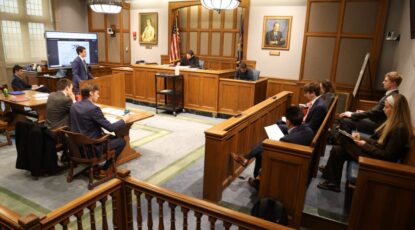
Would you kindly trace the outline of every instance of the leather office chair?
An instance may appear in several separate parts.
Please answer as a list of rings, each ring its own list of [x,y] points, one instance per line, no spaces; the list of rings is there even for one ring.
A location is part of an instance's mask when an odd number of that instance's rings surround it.
[[[11,111],[10,107],[6,104],[5,103],[1,106],[0,111],[0,131],[4,131],[4,133],[6,137],[6,141],[4,142],[0,142],[0,147],[7,145],[12,145],[11,137],[9,132],[8,131],[8,122],[10,119]],[[7,83],[2,85],[0,85],[0,93],[2,93],[4,89],[8,89]]]
[[[199,60],[199,68],[201,69],[205,69],[204,64],[205,66],[205,61],[203,60]]]
[[[253,73],[253,81],[255,81],[259,79],[260,71],[255,69],[252,69]]]
[[[110,135],[106,135],[98,139],[93,139],[86,136],[80,133],[73,132],[65,130],[61,130],[65,135],[68,147],[69,147],[69,168],[67,178],[67,182],[71,182],[75,176],[88,170],[89,178],[88,189],[92,189],[96,186],[105,182],[115,177],[116,168],[115,167],[115,150],[110,150],[109,142],[108,142]],[[110,167],[112,167],[112,173],[110,173],[103,178],[99,180],[94,182],[93,173],[93,169],[99,164],[112,159],[112,163]],[[78,172],[74,175],[73,170],[75,164],[86,164],[87,166],[83,169]]]

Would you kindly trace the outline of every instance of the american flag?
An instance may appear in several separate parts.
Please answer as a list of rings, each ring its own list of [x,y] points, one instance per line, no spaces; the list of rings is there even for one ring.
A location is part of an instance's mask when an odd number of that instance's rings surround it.
[[[173,26],[171,44],[170,49],[170,63],[180,61],[180,37],[178,23],[178,11],[176,11],[175,16],[175,22]]]
[[[241,62],[242,62],[243,56],[243,45],[244,27],[244,20],[241,13],[240,23],[239,34],[238,48],[237,53],[237,63],[238,67]]]

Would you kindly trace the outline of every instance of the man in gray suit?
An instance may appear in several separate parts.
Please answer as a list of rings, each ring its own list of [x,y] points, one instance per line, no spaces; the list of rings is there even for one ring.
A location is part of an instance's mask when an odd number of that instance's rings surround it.
[[[273,25],[273,30],[268,31],[266,34],[266,45],[284,46],[285,44],[285,37],[284,39],[283,34],[280,30],[280,24],[277,22],[276,21]]]
[[[69,79],[63,78],[58,81],[57,86],[57,92],[53,92],[49,95],[46,106],[46,120],[45,125],[50,129],[51,129],[65,125],[69,125],[69,114],[71,106],[75,98],[73,91],[73,84]]]

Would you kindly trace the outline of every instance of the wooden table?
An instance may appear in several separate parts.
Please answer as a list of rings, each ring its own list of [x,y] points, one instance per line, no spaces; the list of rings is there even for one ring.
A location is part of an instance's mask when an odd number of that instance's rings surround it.
[[[39,122],[43,122],[45,119],[47,98],[40,100],[35,99],[34,95],[38,93],[37,91],[27,90],[24,96],[30,100],[18,102],[12,100],[16,96],[9,95],[8,97],[4,97],[4,95],[0,95],[0,101],[4,102],[8,106],[6,107],[11,107],[13,116],[12,121],[9,125],[9,131],[14,129],[15,122],[19,120],[18,115],[28,115],[37,118]],[[116,131],[115,134],[124,138],[126,145],[122,152],[117,161],[117,165],[119,165],[136,158],[140,156],[140,153],[131,148],[129,141],[130,141],[129,132],[130,128],[134,122],[139,121],[153,116],[155,115],[149,112],[141,111],[134,109],[130,109],[132,118],[130,122],[125,126],[119,130]],[[98,104],[102,109],[107,108],[111,108],[119,110],[124,111],[124,108]],[[37,114],[25,112],[24,107],[30,107]],[[117,117],[117,119],[121,119],[121,117],[110,114],[112,116]],[[105,116],[109,114],[104,113]]]
[[[9,122],[9,130],[14,129],[14,125],[18,115],[22,115],[29,116],[36,118],[39,122],[43,122],[45,119],[46,108],[47,96],[40,99],[35,99],[35,94],[44,94],[39,92],[31,90],[26,90],[24,95],[15,96],[11,95],[5,97],[2,93],[0,96],[0,101],[4,102],[6,106],[6,110],[11,108],[12,114],[12,122]],[[23,96],[29,99],[25,101],[14,101],[13,99],[19,97],[23,97]],[[33,112],[26,111],[24,107],[30,108]]]
[[[126,144],[123,150],[117,160],[117,165],[121,165],[122,164],[138,157],[142,155],[141,154],[133,149],[131,148],[130,141],[129,131],[133,123],[150,117],[154,116],[154,114],[149,112],[136,110],[137,109],[129,109],[131,114],[131,122],[127,123],[127,125],[120,129],[116,131],[115,132],[116,136],[121,137],[123,137],[126,143]],[[105,111],[105,108],[110,108],[115,109],[119,111],[124,111],[124,108],[110,106],[104,105],[98,105],[102,109]],[[114,117],[121,120],[121,116],[115,115],[111,113],[108,113],[104,112],[104,115],[109,116],[107,115]]]

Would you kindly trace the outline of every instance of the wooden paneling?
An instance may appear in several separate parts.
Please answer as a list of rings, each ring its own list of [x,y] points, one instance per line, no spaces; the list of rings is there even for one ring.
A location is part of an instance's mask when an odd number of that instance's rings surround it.
[[[415,225],[414,215],[415,211],[415,166],[404,165],[388,162],[363,157],[359,157],[359,169],[356,187],[354,194],[349,224],[349,229],[413,229]]]
[[[219,86],[219,113],[234,115],[237,114],[262,101],[265,100],[267,83],[268,78],[262,78],[257,81],[248,81],[229,79],[220,79]]]
[[[354,81],[344,81],[345,77],[350,68],[355,72],[356,67],[356,63],[351,63],[346,61],[350,60],[363,62],[364,57],[358,51],[351,49],[345,49],[342,40],[349,39],[356,39],[367,40],[369,47],[365,47],[370,53],[370,71],[374,77],[377,75],[378,64],[380,55],[380,51],[384,40],[384,29],[387,16],[389,0],[370,0],[366,1],[332,0],[307,0],[307,8],[300,73],[300,80],[320,80],[328,78],[337,86],[337,83],[344,83],[343,86],[350,87],[354,86]],[[363,84],[361,89],[370,90],[369,84]],[[327,47],[327,42],[322,42],[323,40],[330,41],[330,47]],[[325,63],[330,65],[322,65],[321,59]],[[349,75],[350,79],[357,77]],[[342,60],[346,57],[348,60]],[[338,79],[339,76],[344,79]]]
[[[240,29],[241,14],[244,22],[243,31],[248,31],[250,4],[250,0],[245,0],[240,3],[239,7],[232,11],[222,11],[219,13],[212,10],[207,10],[201,6],[200,1],[196,0],[187,1],[169,2],[169,27],[167,28],[172,28],[175,21],[175,14],[178,9],[179,16],[178,24],[180,28],[181,35],[180,46],[182,55],[191,48],[197,56],[202,53],[210,57],[216,56],[220,57],[227,56],[232,58],[236,62],[237,54],[235,51],[238,45],[235,41]],[[247,45],[243,45],[243,59],[246,58]],[[247,33],[245,32],[242,40],[244,44],[247,44]],[[204,51],[200,52],[202,47],[201,45],[207,42],[207,46],[203,46]],[[168,38],[171,38],[171,29],[169,29],[169,33]],[[202,39],[201,33],[209,34],[203,36],[204,42]],[[170,41],[169,44],[169,52],[170,54]],[[213,66],[218,67],[213,64]]]
[[[236,61],[234,58],[232,58],[214,57],[214,58],[206,56],[198,56],[200,61],[201,60],[205,61],[205,69],[217,70],[236,69],[237,66]],[[243,62],[245,62],[249,68],[254,68],[255,70],[256,65],[256,61],[250,60],[243,60]],[[167,55],[161,55],[161,64],[169,64],[169,56]]]
[[[310,146],[306,146],[266,139],[263,143],[264,150],[262,154],[262,159],[261,180],[259,192],[259,197],[271,197],[277,199],[282,202],[287,210],[289,221],[289,226],[297,228],[300,227],[301,219],[308,182],[318,166],[318,161],[322,152],[324,152],[326,144],[326,133],[334,118],[338,98],[336,96],[326,116],[314,138]]]
[[[104,76],[90,80],[85,81],[81,81],[80,85],[81,89],[85,83],[91,83],[95,84],[99,87],[100,91],[100,97],[97,103],[112,106],[118,107],[125,108],[125,94],[121,93],[125,91],[125,82],[123,72],[115,74]]]
[[[135,94],[134,87],[133,69],[129,67],[118,67],[116,68],[112,68],[112,72],[113,74],[120,73],[124,73],[125,85],[125,94],[126,98],[132,99],[134,94]]]
[[[269,78],[268,80],[267,93],[267,97],[270,97],[282,91],[289,91],[293,92],[292,102],[293,104],[297,104],[299,103],[300,95],[300,87],[298,83],[298,81],[282,80],[273,78]]]
[[[129,16],[130,12],[130,7],[129,3],[123,3],[123,8],[121,13],[115,15],[109,14],[98,14],[94,12],[88,7],[88,28],[89,32],[94,32],[98,33],[99,54],[99,60],[100,64],[130,64],[131,49],[129,36],[130,32],[130,20]],[[114,27],[115,37],[106,34],[106,30],[110,27]],[[126,47],[128,47],[128,51],[126,51]]]
[[[234,76],[234,70],[211,70],[189,69],[183,69],[179,72],[184,76],[184,108],[193,109],[202,111],[211,112],[215,114],[218,112],[219,82],[219,78],[229,78]],[[174,68],[157,65],[133,65],[134,91],[133,99],[145,102],[155,103],[155,82],[154,77],[156,73],[174,73]],[[159,78],[159,88],[162,88],[162,82]]]
[[[205,132],[206,143],[205,148],[205,154],[203,194],[203,198],[215,202],[220,201],[222,192],[232,181],[236,177],[242,172],[244,168],[233,161],[231,157],[230,152],[238,154],[246,154],[254,146],[260,142],[265,138],[265,133],[263,127],[274,123],[291,103],[291,92],[280,92],[276,97],[272,97],[242,112],[239,117],[233,117],[223,122],[216,125]]]

